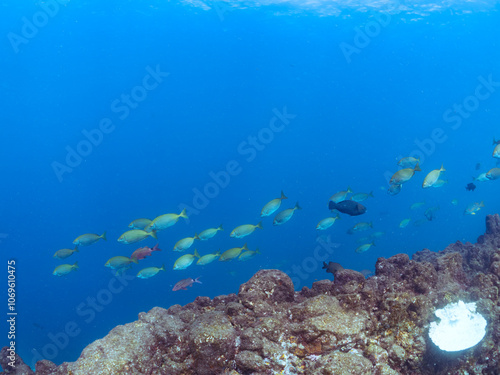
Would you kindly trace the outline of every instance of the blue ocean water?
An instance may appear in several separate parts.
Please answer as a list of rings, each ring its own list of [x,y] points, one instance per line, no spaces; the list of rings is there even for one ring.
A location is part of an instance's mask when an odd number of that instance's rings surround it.
[[[45,358],[58,363],[76,360],[85,346],[107,334],[113,327],[136,320],[138,313],[154,308],[188,303],[198,297],[233,293],[259,269],[276,268],[288,272],[298,290],[330,275],[321,269],[323,260],[340,262],[345,268],[374,270],[376,259],[403,252],[411,254],[426,247],[437,252],[456,240],[474,242],[484,231],[484,216],[500,212],[497,181],[476,182],[477,189],[471,193],[464,188],[474,177],[496,166],[491,139],[500,139],[500,48],[498,3],[421,3],[417,5],[347,2],[340,8],[321,2],[306,6],[300,2],[104,2],[41,1],[1,3],[1,71],[0,152],[2,163],[0,248],[5,282],[0,295],[8,313],[7,261],[16,260],[15,348],[27,364]],[[103,264],[115,255],[129,256],[136,248],[157,243],[152,237],[132,246],[116,242],[133,219],[180,212],[185,207],[190,219],[158,233],[159,251],[133,267],[123,278],[118,278]],[[174,272],[172,265],[181,254],[171,251],[177,240],[222,224],[226,229],[207,241],[193,245],[202,255],[247,244],[250,249],[260,248],[261,254],[246,262],[218,262]],[[314,229],[319,220],[331,215],[326,206],[331,195],[350,186],[354,192],[373,192],[374,197],[363,202],[368,212],[356,218],[345,215],[324,233]],[[287,196],[280,210],[301,204],[290,221],[281,226],[272,226],[273,216],[262,219],[264,228],[241,240],[228,237],[233,228],[242,224],[258,224],[263,205],[279,196],[282,189]],[[417,172],[397,196],[387,195],[388,179],[397,169],[397,160],[408,155],[420,156],[422,172]],[[107,231],[108,240],[84,248],[64,261],[53,259],[54,251],[70,247],[77,235]],[[444,164],[447,183],[442,188],[421,189],[424,175]],[[359,238],[376,231],[385,232],[366,253],[355,253]],[[145,280],[133,277],[142,268],[165,264],[167,271]],[[200,276],[202,282],[185,291],[172,292],[173,285],[181,279]],[[80,269],[60,278],[51,274],[56,266],[77,261]],[[374,223],[371,232],[350,235],[345,232],[360,220]],[[485,206],[475,215],[462,214],[469,204],[484,201]],[[425,208],[439,206],[432,221],[424,220]],[[10,346],[5,314],[2,343]],[[411,203],[425,201],[425,207],[410,211]],[[398,228],[401,219],[413,219],[405,229]],[[321,247],[322,240],[337,244],[327,250]]]

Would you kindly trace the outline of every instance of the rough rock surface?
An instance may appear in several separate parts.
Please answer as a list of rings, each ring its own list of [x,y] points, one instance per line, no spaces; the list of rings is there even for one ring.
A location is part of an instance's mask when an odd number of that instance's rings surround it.
[[[290,278],[279,270],[261,270],[240,287],[239,293],[215,298],[200,297],[186,306],[175,305],[167,309],[157,307],[146,313],[141,313],[137,321],[115,328],[105,337],[89,345],[77,361],[57,366],[46,360],[37,363],[36,375],[75,375],[156,374],[160,375],[249,374],[259,375],[276,374],[364,374],[385,375],[408,374],[500,374],[500,306],[498,297],[500,285],[500,218],[496,215],[486,218],[487,231],[474,244],[458,242],[437,253],[425,249],[415,254],[412,260],[405,254],[398,254],[388,259],[378,258],[375,276],[365,279],[362,274],[348,269],[337,271],[335,281],[325,280],[316,282],[310,287],[295,293]],[[460,299],[466,302],[477,302],[478,310],[488,322],[487,335],[477,346],[461,352],[447,354],[438,349],[428,338],[428,324],[435,320],[434,311]],[[5,361],[6,347],[0,354],[0,361]]]

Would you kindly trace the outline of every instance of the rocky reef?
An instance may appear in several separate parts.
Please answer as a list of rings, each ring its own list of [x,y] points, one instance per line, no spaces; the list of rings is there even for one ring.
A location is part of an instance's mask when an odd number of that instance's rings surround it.
[[[76,362],[56,365],[47,360],[39,361],[36,366],[36,375],[163,374],[167,375],[252,374],[258,375],[277,374],[373,374],[377,375],[412,374],[500,374],[500,306],[498,297],[500,284],[500,216],[494,215],[486,218],[486,233],[479,237],[476,244],[458,242],[437,253],[425,249],[415,254],[411,260],[407,254],[399,254],[387,259],[378,258],[375,275],[367,279],[359,272],[347,269],[336,272],[334,281],[326,280],[316,282],[310,287],[295,293],[290,277],[278,270],[261,270],[239,288],[239,293],[214,298],[200,297],[185,306],[175,305],[167,309],[156,307],[146,313],[141,313],[137,321],[114,328],[108,335],[85,348]],[[478,311],[488,322],[486,337],[474,347],[460,352],[443,352],[430,341],[428,334],[429,323],[435,320],[434,310],[459,300],[477,303]],[[34,374],[28,367],[19,372],[23,362],[18,358],[18,372],[11,372],[4,366],[5,373]],[[5,347],[0,354],[0,363],[4,365]]]

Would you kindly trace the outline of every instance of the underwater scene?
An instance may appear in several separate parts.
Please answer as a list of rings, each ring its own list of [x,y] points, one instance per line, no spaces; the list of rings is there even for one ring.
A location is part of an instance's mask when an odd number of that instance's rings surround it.
[[[236,1],[99,1],[44,0],[1,2],[0,154],[2,161],[0,251],[5,283],[0,290],[5,312],[2,328],[0,364],[7,374],[285,374],[500,374],[499,332],[500,244],[500,119],[500,3],[496,1],[300,1],[296,0]],[[435,323],[460,314],[470,319],[472,344],[456,348],[463,336],[444,343]]]

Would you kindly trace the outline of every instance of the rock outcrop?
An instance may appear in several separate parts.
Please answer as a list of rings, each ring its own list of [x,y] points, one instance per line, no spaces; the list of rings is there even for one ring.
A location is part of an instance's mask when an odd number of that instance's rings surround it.
[[[250,374],[373,374],[380,375],[403,374],[500,374],[500,306],[498,297],[500,285],[500,217],[495,215],[486,217],[487,230],[475,244],[456,242],[437,254],[425,249],[415,254],[411,260],[407,254],[399,254],[387,259],[378,258],[375,275],[367,279],[359,272],[347,269],[336,271],[335,281],[323,280],[295,293],[290,277],[278,270],[261,270],[240,287],[239,293],[214,298],[200,297],[186,306],[175,305],[167,309],[156,307],[147,313],[141,313],[137,321],[115,328],[105,337],[89,345],[76,362],[57,366],[46,360],[37,363],[36,375],[72,375],[161,374],[169,375]],[[435,310],[458,300],[477,303],[478,311],[488,321],[487,334],[477,346],[461,352],[446,353],[439,350],[428,338],[428,327]]]

